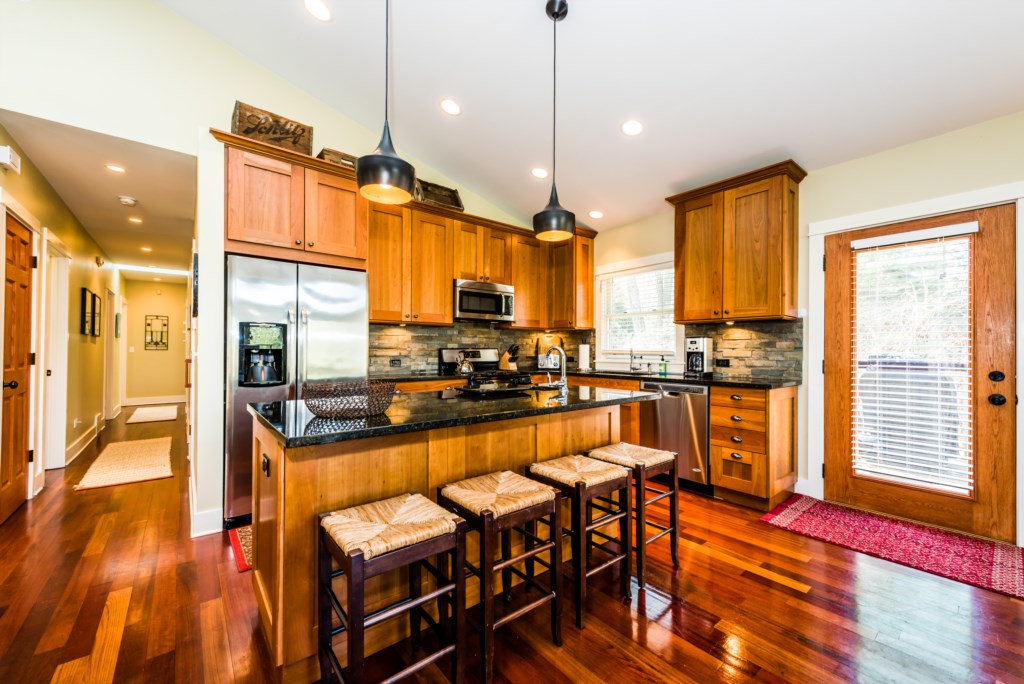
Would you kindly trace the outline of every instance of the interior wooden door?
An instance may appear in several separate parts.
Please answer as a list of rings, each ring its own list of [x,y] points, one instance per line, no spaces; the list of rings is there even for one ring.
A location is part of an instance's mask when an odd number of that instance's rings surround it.
[[[721,192],[689,201],[677,213],[676,224],[675,295],[674,316],[676,323],[722,319],[722,237],[723,209]]]
[[[302,250],[304,234],[304,167],[233,148],[227,148],[227,200],[226,234],[228,239]]]
[[[410,263],[410,309],[413,323],[451,325],[453,321],[454,296],[452,275],[453,269],[453,220],[414,210],[411,214],[409,259]]]
[[[369,318],[371,322],[390,323],[408,322],[410,318],[408,296],[409,288],[405,286],[409,276],[406,271],[408,242],[408,211],[396,206],[371,204],[369,211],[369,226],[367,268],[369,299]]]
[[[5,304],[4,313],[2,419],[0,443],[0,522],[5,520],[27,499],[28,481],[29,410],[32,283],[32,243],[30,231],[8,214],[6,220]]]
[[[782,177],[776,177],[727,190],[723,194],[723,225],[722,316],[726,319],[758,318],[781,315],[782,271],[783,264],[782,237]]]
[[[825,404],[825,498],[835,501],[1004,541],[1015,542],[1015,383],[1015,206],[1004,205],[826,237]]]
[[[305,250],[313,252],[357,259],[367,259],[367,201],[359,195],[357,181],[310,169],[305,169]]]

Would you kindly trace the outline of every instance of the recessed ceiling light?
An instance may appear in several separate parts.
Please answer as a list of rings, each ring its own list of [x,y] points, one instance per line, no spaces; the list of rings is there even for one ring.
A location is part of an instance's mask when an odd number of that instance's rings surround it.
[[[147,247],[143,246],[145,247],[141,247],[141,251],[148,252],[152,252],[152,248],[151,247]]]
[[[589,212],[589,216],[594,219],[602,219],[604,216],[603,212],[602,212],[598,210],[594,210]]]
[[[153,280],[156,281],[160,281],[163,280],[159,277],[154,277]]]
[[[643,125],[641,122],[634,120],[628,120],[621,125],[621,129],[623,133],[630,136],[634,136],[640,134],[643,130]]]
[[[448,98],[440,100],[439,104],[440,108],[446,113],[453,116],[459,116],[462,112],[462,108],[455,100]]]
[[[542,179],[547,178],[549,174],[547,170],[540,167],[536,167],[531,170],[532,175],[537,178]]]
[[[125,173],[126,169],[118,164],[109,163],[104,166],[108,170],[115,173]]]
[[[140,218],[136,217],[129,217],[127,221],[138,224],[140,224],[144,221]]]
[[[126,195],[119,195],[118,198],[119,202],[124,206],[128,207],[132,207],[136,206],[137,202],[136,198]]]
[[[330,9],[324,0],[304,0],[304,5],[307,11],[315,18],[323,22],[331,21],[332,14]]]

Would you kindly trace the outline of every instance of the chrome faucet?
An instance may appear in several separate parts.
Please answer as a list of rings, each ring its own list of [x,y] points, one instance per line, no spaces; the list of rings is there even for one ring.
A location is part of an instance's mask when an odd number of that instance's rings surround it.
[[[640,359],[643,357],[639,355],[634,355],[633,349],[631,347],[630,351],[629,364],[629,371],[630,373],[642,371]]]
[[[554,383],[563,388],[567,387],[566,376],[567,354],[561,346],[554,345],[547,349],[546,355],[549,359],[553,350],[560,353],[561,357],[560,372],[560,379]]]

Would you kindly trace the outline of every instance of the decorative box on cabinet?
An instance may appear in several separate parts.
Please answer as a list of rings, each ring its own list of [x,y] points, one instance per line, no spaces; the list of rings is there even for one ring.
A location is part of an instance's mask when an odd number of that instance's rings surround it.
[[[793,161],[788,161],[667,198],[676,209],[675,266],[675,323],[703,323],[734,320],[792,319],[797,317],[796,296],[798,184],[807,173]]]
[[[710,390],[710,470],[716,496],[729,501],[762,510],[770,510],[790,496],[797,476],[795,428],[796,420],[796,387],[788,387],[768,390],[712,386]]]

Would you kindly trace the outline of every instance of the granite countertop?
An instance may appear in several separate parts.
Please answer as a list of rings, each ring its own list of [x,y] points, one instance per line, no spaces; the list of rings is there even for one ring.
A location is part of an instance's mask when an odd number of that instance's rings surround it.
[[[658,399],[659,393],[597,388],[570,388],[563,404],[558,402],[558,391],[531,391],[510,396],[481,399],[462,397],[456,391],[401,394],[395,395],[388,411],[384,415],[354,419],[333,419],[315,417],[301,400],[249,404],[248,411],[262,424],[280,437],[286,448],[327,444],[336,442],[541,415]]]
[[[707,379],[695,379],[676,373],[663,376],[656,373],[632,373],[624,371],[588,371],[568,370],[567,376],[637,379],[643,381],[667,381],[710,386],[741,387],[753,389],[774,389],[801,385],[801,379],[716,374]],[[391,380],[398,382],[408,382],[432,380],[453,380],[466,379],[465,375],[443,375],[420,373],[421,374],[398,375],[376,374],[372,379]],[[522,372],[533,374],[542,374],[548,371],[523,369]],[[552,378],[557,378],[558,372],[552,371]]]

